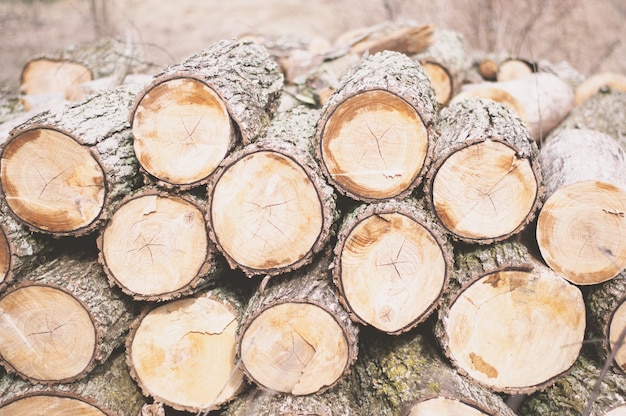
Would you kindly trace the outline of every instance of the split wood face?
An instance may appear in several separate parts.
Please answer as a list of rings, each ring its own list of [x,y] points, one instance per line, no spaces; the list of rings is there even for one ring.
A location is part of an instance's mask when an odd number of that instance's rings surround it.
[[[531,272],[508,270],[488,274],[478,279],[461,292],[454,300],[444,323],[446,330],[447,350],[452,361],[472,378],[496,391],[514,393],[541,386],[567,371],[574,363],[581,349],[585,328],[585,307],[580,289],[545,267]]]
[[[320,307],[309,303],[287,302],[266,309],[257,316],[242,335],[239,349],[242,363],[255,382],[269,390],[296,395],[312,394],[333,384],[340,378],[348,365],[349,358],[348,345],[343,330],[332,315]]]
[[[3,335],[0,339],[0,355],[20,374],[32,380],[57,382],[74,378],[80,374],[90,365],[94,358],[96,339],[96,331],[89,313],[77,299],[60,289],[44,286],[28,285],[11,292],[0,299],[0,331]]]
[[[516,231],[527,219],[535,204],[538,191],[538,185],[530,160],[517,157],[514,149],[501,142],[487,140],[462,148],[451,155],[438,170],[432,185],[432,197],[435,211],[445,227],[460,237],[470,240],[492,239],[508,235]]]
[[[0,415],[4,415],[8,416],[15,415],[32,415],[41,414],[43,408],[46,416],[63,416],[70,415],[93,416],[107,416],[107,414],[98,408],[82,400],[70,397],[64,397],[52,394],[43,393],[21,398],[12,402],[7,405],[0,407]]]
[[[134,138],[133,145],[139,163],[148,173],[161,180],[176,185],[187,185],[199,182],[207,178],[223,159],[235,140],[235,135],[229,114],[224,103],[217,93],[200,81],[188,78],[179,78],[162,82],[151,88],[140,100],[134,113],[132,122]]]
[[[235,364],[236,341],[235,336],[238,326],[237,317],[231,308],[220,302],[207,296],[177,300],[154,309],[141,319],[139,325],[129,338],[128,354],[131,365],[131,372],[142,388],[158,401],[162,402],[179,410],[196,411],[207,409],[213,409],[232,398],[239,390],[243,381],[243,373]]]
[[[626,301],[623,301],[615,311],[611,319],[609,327],[609,335],[608,333],[611,349],[617,348],[615,355],[615,362],[620,369],[624,372],[626,372],[626,345],[617,345],[618,342],[622,336],[622,332],[626,329]],[[624,409],[625,413],[626,409]]]
[[[347,237],[340,255],[340,281],[341,291],[349,308],[356,314],[359,320],[387,333],[395,333],[411,327],[424,319],[435,307],[446,283],[446,264],[441,247],[430,231],[409,217],[398,213],[386,213],[369,216],[357,224]]]
[[[239,159],[225,170],[213,187],[210,210],[211,219],[218,244],[228,257],[243,268],[262,271],[285,268],[301,260],[310,252],[320,236],[323,228],[323,208],[316,188],[301,166],[289,157],[274,151],[256,151]]]
[[[623,242],[626,231],[626,192],[620,188],[609,183],[594,181],[580,181],[561,187],[550,196],[544,205],[538,218],[536,237],[542,255],[547,264],[574,284],[585,285],[600,283],[611,279],[626,267],[626,246]]]
[[[422,401],[413,406],[407,416],[429,416],[452,415],[475,416],[487,416],[488,414],[481,411],[474,407],[460,401],[456,399],[452,399],[444,397],[437,397]]]
[[[43,231],[57,233],[72,232],[88,226],[99,217],[104,205],[106,191],[103,169],[88,149],[82,146],[71,137],[58,131],[45,128],[36,128],[19,134],[8,141],[2,153],[1,166],[1,180],[7,203],[16,216],[32,227]]]
[[[102,234],[102,254],[109,276],[128,293],[148,297],[176,292],[186,287],[196,278],[206,261],[209,250],[207,232],[204,216],[198,207],[183,199],[173,196],[166,197],[150,194],[131,199],[118,207]]]
[[[358,199],[382,200],[395,197],[415,184],[423,170],[429,144],[428,132],[416,110],[402,98],[388,91],[376,90],[361,93],[340,103],[328,119],[321,136],[321,157],[330,181],[350,195],[354,195]]]

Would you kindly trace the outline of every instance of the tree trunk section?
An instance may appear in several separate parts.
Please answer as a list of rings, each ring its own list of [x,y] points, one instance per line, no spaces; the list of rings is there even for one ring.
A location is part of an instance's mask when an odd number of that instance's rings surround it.
[[[623,270],[617,277],[601,284],[592,286],[586,296],[586,301],[588,312],[588,339],[593,340],[593,348],[601,362],[613,361],[614,367],[623,373],[626,373],[626,348],[623,344],[622,333],[626,328],[626,292],[625,273]]]
[[[470,99],[461,101],[442,110],[437,125],[440,135],[434,150],[434,162],[428,174],[428,181],[425,188],[429,203],[438,218],[456,240],[485,244],[503,240],[519,232],[533,219],[542,201],[542,176],[538,158],[539,151],[535,142],[531,139],[523,122],[504,105],[483,99]]]
[[[545,390],[534,394],[525,399],[519,412],[519,416],[541,416],[545,415],[574,416],[622,416],[626,410],[626,384],[624,376],[610,371],[605,374],[597,392],[596,384],[601,374],[601,366],[585,355],[581,355],[576,361],[570,372]],[[589,409],[588,406],[591,400],[593,404]]]
[[[126,364],[124,350],[117,350],[105,363],[95,368],[86,378],[66,384],[47,385],[39,384],[31,384],[10,374],[4,374],[0,381],[0,416],[15,416],[39,414],[44,411],[46,416],[84,415],[93,416],[138,416],[141,409],[145,402],[140,390],[130,375]]]
[[[325,182],[319,168],[310,152],[310,146],[319,112],[299,107],[281,114],[269,126],[267,134],[256,142],[232,153],[226,158],[208,186],[208,198],[207,213],[211,238],[233,268],[241,268],[248,276],[259,275],[275,275],[296,269],[311,262],[313,256],[327,244],[332,233],[332,227],[338,216],[336,209],[334,189]]]
[[[34,231],[60,236],[88,234],[96,229],[105,221],[113,207],[122,197],[138,186],[141,177],[136,173],[138,166],[132,150],[132,133],[126,120],[136,92],[132,87],[121,87],[97,95],[57,112],[46,112],[33,117],[26,123],[15,128],[2,149],[1,160],[1,176],[2,192],[13,215]]]
[[[428,78],[421,66],[402,53],[385,51],[368,57],[344,76],[342,83],[329,99],[325,106],[318,126],[316,151],[322,170],[330,183],[341,193],[351,198],[365,202],[374,202],[394,198],[400,199],[409,195],[421,181],[431,159],[434,132],[432,128],[436,113],[436,100]]]
[[[544,137],[562,121],[571,111],[574,107],[574,93],[572,87],[556,75],[545,72],[540,73],[534,73],[525,77],[499,82],[489,82],[474,84],[466,84],[458,95],[452,99],[452,103],[472,97],[486,98],[503,103],[513,109],[528,127],[531,137],[540,144]]]
[[[262,46],[247,42],[224,41],[216,43],[181,62],[165,69],[157,75],[138,97],[130,118],[134,136],[134,149],[142,169],[159,184],[163,186],[189,188],[204,184],[219,164],[240,138],[244,145],[254,141],[270,121],[278,107],[282,89],[283,77],[277,64]]]
[[[491,390],[511,394],[526,394],[548,386],[570,369],[581,350],[585,327],[585,307],[581,291],[550,269],[532,260],[521,245],[510,242],[505,242],[482,248],[469,248],[457,255],[456,281],[440,310],[437,336],[446,354],[458,370]]]
[[[241,319],[242,305],[238,294],[226,288],[217,288],[191,297],[171,301],[159,306],[151,307],[136,320],[126,341],[127,359],[132,375],[147,396],[151,396],[156,401],[181,411],[194,412],[214,410],[233,398],[243,387],[243,373],[235,358],[236,348],[236,334]]]
[[[238,353],[244,370],[249,379],[265,390],[291,394],[296,396],[322,392],[336,384],[349,370],[357,356],[358,327],[352,323],[348,314],[341,305],[334,290],[329,269],[332,253],[324,253],[315,262],[293,273],[277,277],[261,292],[257,292],[249,301],[238,337]]]
[[[383,332],[395,335],[409,330],[425,320],[439,304],[440,297],[446,289],[452,264],[452,248],[446,233],[431,214],[417,200],[393,201],[360,206],[345,217],[338,234],[338,242],[335,248],[335,264],[333,270],[333,277],[343,303],[355,322],[372,326]]]
[[[216,261],[214,249],[210,246],[203,202],[196,200],[189,195],[168,193],[150,188],[143,188],[121,202],[107,224],[101,231],[97,242],[99,250],[99,259],[112,283],[137,300],[162,301],[190,294],[199,286],[204,286],[223,271]]]
[[[588,285],[604,282],[614,277],[626,266],[626,244],[623,237],[626,233],[626,182],[623,174],[626,170],[626,154],[614,139],[604,134],[590,130],[565,129],[560,131],[547,142],[541,150],[540,161],[544,174],[547,199],[538,216],[536,238],[543,259],[553,269],[575,284]]]

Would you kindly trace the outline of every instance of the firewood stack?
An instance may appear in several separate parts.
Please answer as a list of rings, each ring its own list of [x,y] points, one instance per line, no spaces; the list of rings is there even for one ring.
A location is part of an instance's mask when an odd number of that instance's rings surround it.
[[[626,411],[626,348],[621,348],[626,327],[626,173],[624,92],[603,88],[575,107],[575,88],[550,65],[530,65],[519,75],[503,67],[511,60],[491,61],[487,76],[485,61],[466,57],[462,37],[427,25],[383,25],[352,32],[324,48],[258,36],[221,41],[153,75],[147,82],[107,88],[60,108],[45,110],[10,128],[0,155],[0,415],[20,415],[53,408],[56,415],[83,412],[108,416],[181,414],[248,415],[303,414],[380,415],[459,414],[477,415],[618,414]]]

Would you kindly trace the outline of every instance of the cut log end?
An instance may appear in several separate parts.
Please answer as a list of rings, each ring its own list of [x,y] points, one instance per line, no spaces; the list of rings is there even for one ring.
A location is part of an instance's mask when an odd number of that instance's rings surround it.
[[[87,227],[99,217],[105,202],[105,176],[101,166],[88,149],[82,146],[70,136],[50,128],[35,128],[17,134],[8,141],[1,155],[1,182],[7,203],[16,217],[34,230],[51,233],[71,233]]]
[[[516,59],[508,59],[501,63],[498,69],[497,76],[497,81],[501,82],[508,81],[525,77],[533,73],[534,69],[532,64],[524,60]]]
[[[11,270],[11,250],[10,243],[4,230],[0,225],[0,293],[2,289],[7,283],[10,278],[9,274]]]
[[[72,87],[93,80],[93,73],[89,68],[82,64],[66,60],[60,60],[43,58],[30,61],[23,69],[20,81],[20,92],[25,95],[35,95],[59,92],[63,92]]]
[[[573,365],[581,349],[585,328],[585,307],[580,290],[547,268],[543,267],[532,271],[510,270],[499,271],[482,276],[470,285],[455,298],[445,319],[447,351],[452,361],[472,378],[495,391],[510,393],[528,393],[550,384]]]
[[[358,94],[340,103],[334,110],[323,127],[319,147],[323,168],[327,171],[330,182],[335,184],[339,191],[360,200],[374,201],[396,197],[416,185],[425,167],[429,144],[428,131],[417,111],[403,99],[391,92],[380,90],[373,90]]]
[[[243,373],[235,363],[235,336],[238,326],[238,318],[232,307],[209,296],[201,296],[194,298],[176,300],[154,309],[141,318],[127,340],[127,360],[133,376],[146,394],[175,409],[193,412],[215,409],[233,397],[242,387]]]
[[[281,272],[309,257],[321,236],[325,223],[323,206],[317,189],[301,165],[294,159],[275,151],[262,150],[253,152],[238,159],[221,174],[212,190],[209,212],[217,245],[233,264],[241,268],[249,275]]]
[[[148,89],[138,102],[132,116],[134,140],[133,145],[140,165],[151,175],[164,182],[176,185],[191,185],[202,183],[216,168],[235,142],[236,134],[227,109],[219,95],[203,82],[190,78],[174,78],[160,83]]]
[[[444,252],[439,242],[427,228],[408,216],[398,213],[382,213],[365,218],[354,227],[346,238],[338,258],[340,263],[334,269],[335,279],[340,287],[344,301],[359,320],[387,333],[400,333],[406,331],[425,319],[436,306],[447,281],[447,266]]]
[[[81,303],[71,295],[58,288],[35,285],[25,285],[8,293],[0,299],[0,331],[3,335],[0,339],[0,355],[13,370],[23,377],[33,381],[47,383],[51,382],[70,381],[80,377],[91,367],[94,360],[97,333],[91,316]]]
[[[8,416],[15,415],[30,415],[41,414],[43,408],[45,411],[45,415],[50,416],[79,415],[88,416],[109,416],[111,413],[104,411],[87,400],[80,398],[75,398],[70,396],[66,397],[60,394],[53,394],[39,393],[19,398],[7,404],[0,406],[0,414]]]
[[[506,238],[526,224],[534,209],[538,197],[539,185],[530,160],[518,157],[515,150],[502,142],[488,140],[465,147],[452,154],[437,171],[432,186],[432,201],[436,214],[447,229],[460,238],[478,242]]]
[[[191,287],[201,273],[210,257],[206,224],[203,212],[191,202],[179,197],[148,193],[130,199],[120,205],[102,232],[99,243],[102,261],[109,277],[128,294],[143,299],[156,298],[177,293]]]
[[[342,328],[331,314],[322,308],[313,304],[294,302],[286,302],[263,310],[247,327],[241,338],[239,352],[246,373],[259,385],[270,390],[297,395],[305,395],[324,390],[337,382],[344,373],[351,362],[348,342]]]
[[[626,247],[623,236],[626,224],[626,192],[612,184],[595,181],[581,181],[560,188],[550,196],[542,209],[538,219],[536,235],[538,244],[543,258],[548,265],[573,283],[583,285],[600,283],[611,279],[626,267]]]
[[[435,62],[430,62],[426,61],[421,63],[424,70],[430,80],[435,96],[437,102],[440,106],[447,105],[450,101],[453,95],[453,81],[452,77],[446,68],[442,65]]]
[[[626,301],[623,301],[615,311],[610,321],[609,330],[609,338],[611,349],[617,349],[614,360],[618,367],[622,372],[626,373],[626,346],[623,342],[623,333],[626,329]],[[622,345],[617,343],[622,339]]]

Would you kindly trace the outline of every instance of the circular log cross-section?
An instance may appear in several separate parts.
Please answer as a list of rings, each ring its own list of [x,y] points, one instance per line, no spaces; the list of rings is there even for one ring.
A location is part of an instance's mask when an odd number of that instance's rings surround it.
[[[120,205],[102,232],[99,244],[101,259],[109,278],[125,292],[136,298],[148,299],[171,296],[191,287],[203,272],[210,256],[207,231],[203,212],[196,205],[180,197],[146,193],[129,199]]]
[[[177,409],[196,413],[201,410],[212,410],[232,398],[241,388],[243,380],[243,373],[235,363],[236,343],[235,339],[238,326],[238,316],[229,301],[220,300],[207,294],[197,297],[175,300],[153,309],[137,321],[127,340],[127,354],[131,373],[146,394],[152,396],[157,401]]]
[[[453,95],[453,83],[452,76],[444,66],[438,63],[426,61],[421,63],[424,71],[430,79],[437,103],[442,106],[448,104]]]
[[[355,315],[356,320],[391,334],[405,332],[424,320],[436,307],[447,283],[449,267],[447,257],[451,250],[443,236],[443,230],[433,229],[434,218],[428,221],[408,208],[385,206],[375,208],[371,205],[360,212],[353,221],[345,222],[339,235],[339,243],[336,249],[337,263],[332,272],[345,304]]]
[[[209,213],[212,230],[216,243],[225,256],[249,275],[270,273],[277,270],[285,270],[297,264],[309,254],[319,239],[325,223],[322,204],[317,189],[301,165],[291,158],[276,151],[257,150],[239,157],[220,174],[211,190]]]
[[[26,285],[11,291],[0,299],[0,310],[4,313],[0,314],[0,355],[11,368],[25,378],[42,382],[71,380],[81,374],[93,361],[96,341],[96,331],[90,315],[83,305],[74,297],[58,288],[38,285]]]
[[[459,400],[440,396],[438,397],[427,399],[419,402],[410,408],[408,416],[426,416],[449,415],[478,416],[487,416],[488,414],[483,412],[472,406]]]
[[[256,383],[269,390],[298,395],[305,395],[313,393],[332,385],[341,377],[349,363],[349,348],[342,328],[329,312],[316,305],[297,302],[285,302],[266,309],[257,316],[247,327],[241,338],[239,352],[245,371],[251,375]]]
[[[132,123],[134,138],[133,146],[140,165],[151,175],[164,182],[175,185],[194,185],[202,182],[215,170],[235,141],[235,135],[229,114],[224,103],[218,94],[203,82],[192,78],[174,78],[155,85],[147,91],[139,101],[133,113]]]
[[[5,232],[2,226],[0,226],[0,293],[10,278],[9,274],[11,270],[11,249],[9,241]]]
[[[515,149],[502,142],[489,140],[472,144],[453,153],[438,170],[432,186],[432,200],[437,215],[441,220],[444,226],[460,237],[469,240],[477,240],[498,238],[512,234],[526,221],[536,202],[538,191],[538,182],[529,159],[519,158]]]
[[[486,274],[473,282],[455,297],[444,320],[447,354],[454,363],[476,381],[494,390],[509,393],[531,392],[551,383],[573,365],[581,349],[585,328],[585,308],[581,290],[545,266],[530,271],[508,269]]]
[[[41,414],[42,410],[45,409],[45,416],[51,416],[80,415],[83,416],[108,416],[110,414],[89,403],[83,399],[71,397],[67,397],[57,394],[52,394],[40,393],[23,397],[13,401],[5,405],[0,405],[0,415],[5,416],[30,415]]]
[[[360,93],[341,102],[334,110],[324,125],[320,143],[322,163],[328,173],[329,181],[345,194],[360,200],[374,201],[396,197],[412,187],[419,179],[424,170],[429,144],[429,134],[418,112],[405,100],[392,92],[381,90],[372,90]]]
[[[31,227],[47,232],[58,233],[69,233],[87,227],[99,217],[105,201],[105,175],[103,169],[87,147],[82,146],[73,138],[59,131],[46,128],[37,128],[22,132],[7,142],[2,153],[0,178],[7,203],[15,215]]]
[[[20,94],[29,95],[45,94],[59,92],[64,93],[68,88],[93,80],[94,76],[91,70],[83,64],[66,60],[62,60],[42,58],[30,61],[23,69],[20,81]]]
[[[624,343],[623,332],[626,331],[626,299],[623,299],[622,302],[616,310],[610,320],[608,337],[610,343],[611,349],[617,349],[614,354],[614,358],[615,362],[622,372],[626,373],[626,346]],[[617,345],[621,340],[622,344]]]

